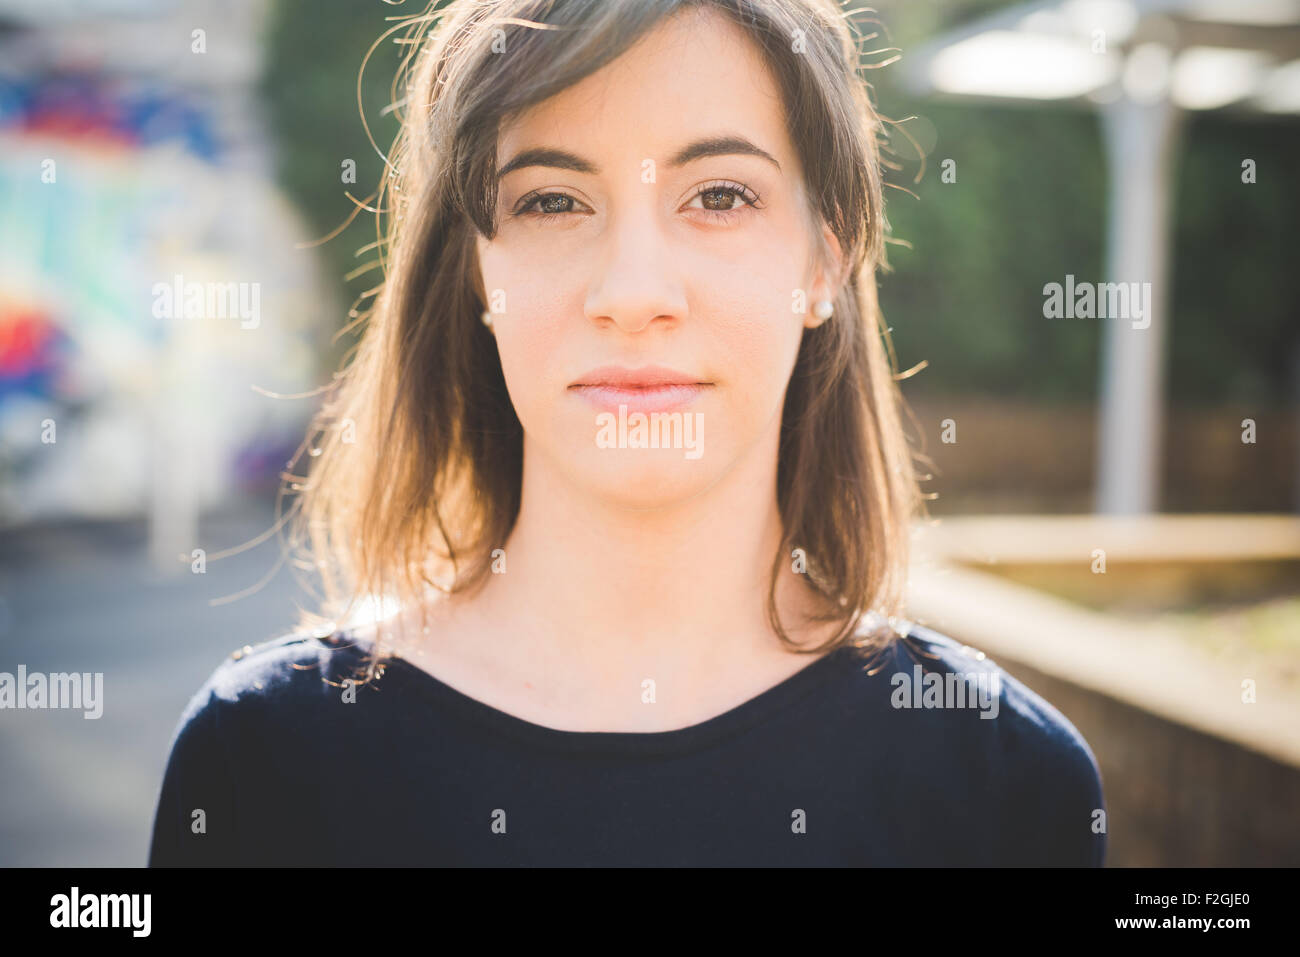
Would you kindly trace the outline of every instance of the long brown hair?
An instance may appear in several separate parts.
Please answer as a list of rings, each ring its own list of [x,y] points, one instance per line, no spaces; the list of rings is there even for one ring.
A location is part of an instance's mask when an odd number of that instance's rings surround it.
[[[766,615],[788,650],[818,653],[854,639],[864,612],[884,621],[902,613],[910,518],[923,501],[902,423],[893,349],[877,305],[875,270],[885,265],[879,118],[870,102],[852,22],[833,0],[459,0],[404,21],[409,53],[393,87],[402,122],[377,199],[382,275],[359,342],[309,431],[309,474],[289,477],[301,497],[291,536],[323,578],[322,614],[304,612],[300,625],[341,622],[364,600],[426,598],[429,586],[445,594],[477,591],[490,573],[493,550],[504,547],[520,510],[524,434],[508,394],[494,340],[479,318],[487,306],[476,257],[475,235],[494,236],[496,135],[502,121],[598,71],[665,18],[688,8],[716,10],[731,18],[758,46],[783,95],[790,138],[800,153],[814,222],[818,215],[833,230],[845,257],[832,320],[805,330],[783,408],[776,492],[785,538],[772,563]],[[815,649],[794,645],[778,616],[775,588],[782,565],[796,555],[806,560],[805,582],[818,598],[816,621],[842,624],[833,637]]]

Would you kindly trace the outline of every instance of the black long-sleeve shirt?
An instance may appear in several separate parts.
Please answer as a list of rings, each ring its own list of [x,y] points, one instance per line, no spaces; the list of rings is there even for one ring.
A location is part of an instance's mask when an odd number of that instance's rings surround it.
[[[562,731],[531,723],[469,697],[401,658],[389,658],[380,681],[345,687],[358,674],[366,648],[346,631],[324,639],[296,632],[234,654],[220,664],[190,702],[178,725],[156,810],[149,865],[691,866],[1102,865],[1106,848],[1103,792],[1094,754],[1072,724],[1052,706],[978,652],[930,629],[907,622],[906,636],[872,659],[844,646],[724,714],[682,729],[651,733]]]

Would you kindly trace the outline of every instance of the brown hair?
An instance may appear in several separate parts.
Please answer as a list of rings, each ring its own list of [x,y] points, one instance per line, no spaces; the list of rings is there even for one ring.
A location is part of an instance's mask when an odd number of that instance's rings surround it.
[[[615,59],[656,24],[683,9],[708,9],[724,13],[756,42],[783,95],[790,138],[800,152],[810,203],[835,234],[844,253],[833,319],[804,332],[782,412],[776,494],[786,539],[773,559],[766,615],[789,651],[818,652],[851,641],[865,612],[891,619],[902,612],[910,519],[922,500],[901,419],[893,352],[876,303],[875,269],[884,264],[885,222],[878,138],[883,131],[868,94],[850,21],[833,0],[457,0],[400,23],[410,47],[393,87],[402,123],[378,196],[379,251],[384,274],[360,340],[308,434],[322,436],[306,477],[289,477],[302,495],[290,542],[304,542],[324,584],[323,615],[304,613],[301,624],[339,621],[366,597],[418,598],[428,585],[446,593],[475,592],[490,573],[493,549],[504,547],[520,508],[524,434],[509,397],[492,335],[479,320],[487,304],[476,259],[475,234],[495,235],[496,141],[501,121],[565,89]],[[818,648],[799,648],[789,639],[776,608],[777,575],[796,547],[807,556],[805,582],[820,599],[816,621],[842,623],[836,635]],[[812,231],[825,258],[820,227]]]

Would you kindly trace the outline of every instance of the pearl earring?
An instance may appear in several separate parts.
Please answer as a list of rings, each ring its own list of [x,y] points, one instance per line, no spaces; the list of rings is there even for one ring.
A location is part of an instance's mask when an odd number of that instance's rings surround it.
[[[819,319],[824,321],[832,316],[833,312],[833,303],[829,300],[824,300],[816,301],[813,311],[814,315]]]
[[[487,328],[491,329],[493,324],[491,319],[490,312],[484,311],[481,315],[481,320]]]

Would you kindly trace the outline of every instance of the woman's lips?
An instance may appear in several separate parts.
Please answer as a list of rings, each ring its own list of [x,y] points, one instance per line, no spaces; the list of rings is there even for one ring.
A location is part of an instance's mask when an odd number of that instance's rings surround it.
[[[627,412],[666,412],[681,408],[691,403],[705,390],[711,388],[711,384],[699,383],[668,383],[641,387],[617,386],[610,384],[584,385],[570,386],[570,390],[580,395],[596,408],[617,414],[620,406],[626,407]]]

